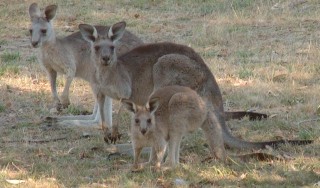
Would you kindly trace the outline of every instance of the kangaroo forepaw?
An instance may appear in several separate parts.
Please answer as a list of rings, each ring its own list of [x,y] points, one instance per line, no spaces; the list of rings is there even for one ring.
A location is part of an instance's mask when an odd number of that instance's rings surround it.
[[[54,106],[54,108],[58,111],[56,112],[61,112],[63,109],[63,105],[59,102],[61,101],[57,102],[56,102]]]
[[[61,109],[69,108],[67,107],[70,105],[70,101],[69,103],[62,103],[61,105]]]
[[[139,172],[143,170],[144,168],[145,167],[141,164],[133,164],[131,168],[131,172]]]
[[[110,139],[111,143],[115,144],[117,140],[121,140],[120,139],[122,135],[123,134],[117,133],[116,134],[112,134],[108,135],[109,137],[109,141]]]
[[[109,143],[109,140],[111,144],[115,144],[117,140],[121,140],[120,139],[122,135],[123,134],[121,134],[118,132],[115,132],[111,133],[106,133],[104,137],[104,141],[107,143]]]
[[[66,101],[62,102],[59,101],[55,102],[55,104],[54,109],[55,107],[57,111],[60,112],[64,109],[68,108],[69,104],[70,106],[70,101]]]
[[[57,122],[57,118],[56,117],[52,117],[48,116],[42,119],[43,124],[44,123],[48,126],[52,126],[56,124]]]

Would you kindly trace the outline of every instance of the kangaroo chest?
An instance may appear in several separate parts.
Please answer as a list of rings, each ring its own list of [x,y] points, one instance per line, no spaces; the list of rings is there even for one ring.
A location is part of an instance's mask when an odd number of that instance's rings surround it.
[[[40,56],[41,62],[45,68],[54,70],[57,72],[65,74],[71,70],[69,69],[75,69],[74,65],[73,64],[74,61],[72,57],[72,53],[67,53],[69,52],[65,49],[60,49],[54,46],[47,46],[42,49],[41,48]]]

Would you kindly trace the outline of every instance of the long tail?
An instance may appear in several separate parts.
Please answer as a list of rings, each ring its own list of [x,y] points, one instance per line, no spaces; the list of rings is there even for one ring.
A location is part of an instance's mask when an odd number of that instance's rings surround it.
[[[225,121],[227,121],[231,119],[242,119],[243,117],[248,116],[250,121],[259,120],[264,119],[268,117],[267,114],[260,113],[256,112],[240,111],[225,111]]]
[[[245,149],[263,149],[267,147],[265,146],[269,146],[276,149],[277,148],[281,145],[285,144],[298,145],[305,145],[313,143],[313,140],[279,140],[260,142],[251,142],[242,140],[233,136],[230,132],[226,126],[222,126],[223,132],[223,138],[226,145],[232,148]]]

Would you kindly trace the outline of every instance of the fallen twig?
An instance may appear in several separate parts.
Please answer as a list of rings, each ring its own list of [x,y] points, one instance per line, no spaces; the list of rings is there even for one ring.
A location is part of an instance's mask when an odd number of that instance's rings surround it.
[[[297,125],[299,125],[303,123],[311,122],[316,121],[320,121],[320,118],[317,118],[313,119],[309,119],[298,122]]]
[[[67,139],[67,137],[60,137],[58,138],[47,139],[33,140],[2,140],[1,143],[41,143],[39,144],[43,143],[54,142]]]

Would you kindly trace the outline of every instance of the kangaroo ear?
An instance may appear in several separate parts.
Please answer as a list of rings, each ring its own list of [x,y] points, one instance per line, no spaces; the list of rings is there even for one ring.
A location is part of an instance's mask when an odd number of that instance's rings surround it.
[[[81,33],[83,38],[88,41],[91,42],[95,42],[98,37],[98,34],[96,28],[94,26],[87,24],[80,24],[79,27]]]
[[[115,42],[121,39],[125,31],[126,23],[126,22],[122,21],[124,22],[119,22],[113,25],[109,28],[108,37],[110,39],[114,42]]]
[[[29,7],[29,15],[31,19],[36,18],[41,16],[41,13],[39,8],[37,4],[38,3],[32,3]]]
[[[148,106],[149,104],[149,110],[152,115],[156,110],[157,110],[159,106],[159,102],[160,98],[158,97],[154,97],[156,98],[151,98],[149,101]]]
[[[57,9],[57,5],[50,5],[46,7],[45,10],[45,16],[48,22],[50,21],[55,17]]]
[[[135,113],[137,112],[137,108],[135,104],[131,101],[127,99],[122,99],[121,101],[125,108],[129,111]]]

